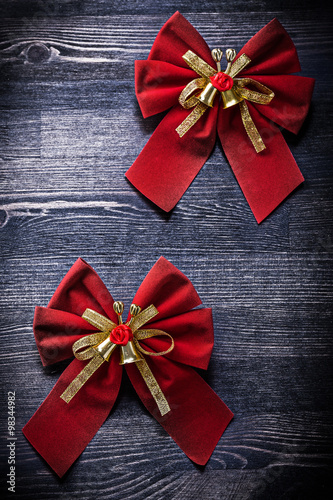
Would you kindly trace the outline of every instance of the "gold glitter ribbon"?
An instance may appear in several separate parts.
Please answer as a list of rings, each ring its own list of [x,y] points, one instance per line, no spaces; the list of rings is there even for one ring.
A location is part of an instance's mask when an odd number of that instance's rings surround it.
[[[90,359],[89,363],[86,365],[60,396],[68,404],[71,400],[94,373],[104,362],[109,360],[113,352],[118,346],[110,341],[107,342],[107,356],[105,357],[96,349],[101,343],[107,340],[112,330],[118,326],[118,325],[99,313],[87,308],[81,317],[101,331],[84,337],[75,342],[72,348],[75,357],[80,360],[86,360]],[[133,342],[138,351],[145,355],[152,356],[162,356],[172,351],[174,347],[174,341],[171,335],[161,330],[155,329],[139,329],[159,313],[154,305],[151,305],[132,318],[125,324],[131,328],[133,335]],[[143,358],[136,361],[136,365],[159,409],[162,416],[170,411],[169,405],[156,379],[150,369],[145,359]],[[160,352],[154,352],[148,351],[139,344],[141,340],[147,339],[156,336],[168,336],[171,340],[171,344],[168,349]]]
[[[246,100],[256,103],[265,105],[269,104],[274,97],[274,92],[262,84],[250,78],[234,78],[240,72],[252,61],[246,54],[242,54],[237,60],[228,67],[225,73],[234,79],[232,90],[240,100],[239,105],[242,121],[247,134],[253,145],[257,153],[265,149],[264,143],[252,119],[247,105]],[[210,77],[218,72],[189,49],[182,57],[186,62],[201,78],[194,79],[184,88],[179,97],[179,102],[184,109],[195,108],[176,129],[180,137],[183,137],[186,133],[200,118],[205,113],[209,106],[199,100],[198,98],[202,91],[210,84]],[[252,90],[245,87],[250,86],[257,90]]]

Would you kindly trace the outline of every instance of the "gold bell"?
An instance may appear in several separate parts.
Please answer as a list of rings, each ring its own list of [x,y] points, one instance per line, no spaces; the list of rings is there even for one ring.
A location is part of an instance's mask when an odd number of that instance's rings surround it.
[[[108,362],[113,351],[117,346],[116,344],[112,343],[109,337],[106,338],[106,339],[96,346],[94,348],[102,357],[104,359]]]
[[[198,97],[198,100],[210,107],[213,107],[213,103],[216,95],[217,95],[218,91],[212,84],[210,81]],[[223,54],[223,52],[219,49],[214,49],[211,51],[212,57],[217,64],[217,72],[221,71],[221,66],[220,62],[222,58]]]
[[[124,346],[120,346],[120,365],[142,361],[143,357],[141,355],[138,351],[133,341],[128,341],[128,343]]]
[[[237,104],[243,100],[243,98],[237,94],[236,90],[232,88],[221,93],[222,101],[222,105],[223,109],[224,109],[228,108]]]
[[[214,99],[218,92],[218,90],[213,86],[211,82],[209,82],[201,93],[198,97],[198,100],[210,107],[214,107],[213,106]]]
[[[128,363],[138,362],[144,359],[143,358],[137,349],[133,341],[131,340],[124,346],[120,346],[120,366]],[[134,317],[138,315],[141,311],[141,307],[135,304],[131,304],[130,309],[131,321],[130,319],[129,325],[130,325]]]

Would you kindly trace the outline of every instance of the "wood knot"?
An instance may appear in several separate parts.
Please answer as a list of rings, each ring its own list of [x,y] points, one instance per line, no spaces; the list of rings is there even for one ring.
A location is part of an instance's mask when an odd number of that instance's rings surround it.
[[[25,52],[26,58],[29,62],[37,64],[43,63],[47,61],[50,57],[51,55],[51,51],[47,46],[42,43],[38,42],[34,42],[27,48]]]
[[[6,210],[2,209],[0,211],[0,227],[4,227],[6,224],[9,218],[9,216]]]

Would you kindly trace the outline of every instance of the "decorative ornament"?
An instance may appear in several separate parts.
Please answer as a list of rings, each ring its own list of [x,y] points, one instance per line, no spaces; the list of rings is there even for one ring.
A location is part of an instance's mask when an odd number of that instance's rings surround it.
[[[23,429],[25,436],[59,476],[63,476],[89,443],[110,413],[119,392],[123,367],[145,407],[170,435],[191,460],[202,465],[207,462],[223,432],[234,415],[192,367],[207,369],[213,345],[213,327],[211,309],[205,308],[193,309],[202,303],[189,279],[162,256],[146,276],[134,298],[127,321],[123,323],[124,304],[119,301],[115,302],[96,272],[81,258],[75,263],[60,284],[47,307],[36,307],[33,330],[43,364],[48,365],[75,356],[45,400]]]
[[[233,48],[226,51],[227,67],[223,72],[221,68],[222,50],[216,49],[210,50],[201,36],[181,14],[176,12],[163,27],[155,40],[147,61],[135,61],[135,82],[137,98],[144,117],[170,109],[126,175],[129,181],[148,198],[165,211],[173,209],[210,155],[216,141],[217,132],[230,165],[258,223],[268,216],[304,179],[280,131],[281,126],[294,133],[298,132],[308,112],[314,85],[314,79],[290,74],[301,70],[294,44],[277,19],[273,20],[248,41],[238,54]]]

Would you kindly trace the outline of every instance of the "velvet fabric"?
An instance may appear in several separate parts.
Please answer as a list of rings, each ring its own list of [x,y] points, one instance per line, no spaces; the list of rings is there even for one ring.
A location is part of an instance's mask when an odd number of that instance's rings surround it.
[[[202,303],[189,279],[162,256],[148,273],[132,301],[143,309],[153,303],[160,313],[144,327],[162,329],[173,336],[175,343],[174,350],[164,356],[145,357],[169,404],[171,411],[162,417],[135,363],[124,365],[130,379],[138,395],[148,410],[193,461],[202,465],[207,462],[223,432],[234,415],[192,367],[207,369],[213,346],[213,328],[211,308],[193,309]],[[119,353],[117,348],[108,362],[104,362],[68,404],[59,397],[88,362],[74,359],[60,377],[54,388],[23,429],[25,436],[59,476],[63,476],[91,440],[110,413],[119,391],[123,367],[119,363]],[[117,322],[117,317],[113,309],[113,299],[97,274],[85,261],[79,259],[72,267],[60,284],[47,307],[37,307],[34,320],[35,337],[43,365],[49,365],[72,356],[72,344],[81,337],[94,333],[96,329],[80,317],[88,307]],[[156,352],[167,349],[169,344],[164,337],[153,337],[140,342],[147,351]]]
[[[278,20],[274,19],[249,40],[237,55],[236,59],[244,52],[252,61],[237,77],[249,77],[269,87],[276,94],[270,104],[266,105],[247,102],[250,114],[266,146],[264,151],[256,153],[242,123],[239,105],[224,110],[219,100],[215,99],[214,104],[182,138],[177,135],[176,129],[191,111],[183,109],[178,102],[178,97],[185,86],[198,76],[181,57],[190,49],[213,67],[217,67],[207,45],[197,30],[177,11],[165,24],[155,40],[147,61],[135,61],[135,84],[136,94],[143,116],[147,117],[171,108],[156,129],[135,162],[126,173],[128,180],[143,194],[161,208],[168,212],[175,206],[210,155],[215,143],[217,132],[230,165],[258,223],[268,216],[304,179],[279,129],[282,127],[294,133],[298,132],[308,112],[314,85],[314,79],[290,74],[301,70],[295,46],[287,33]]]

